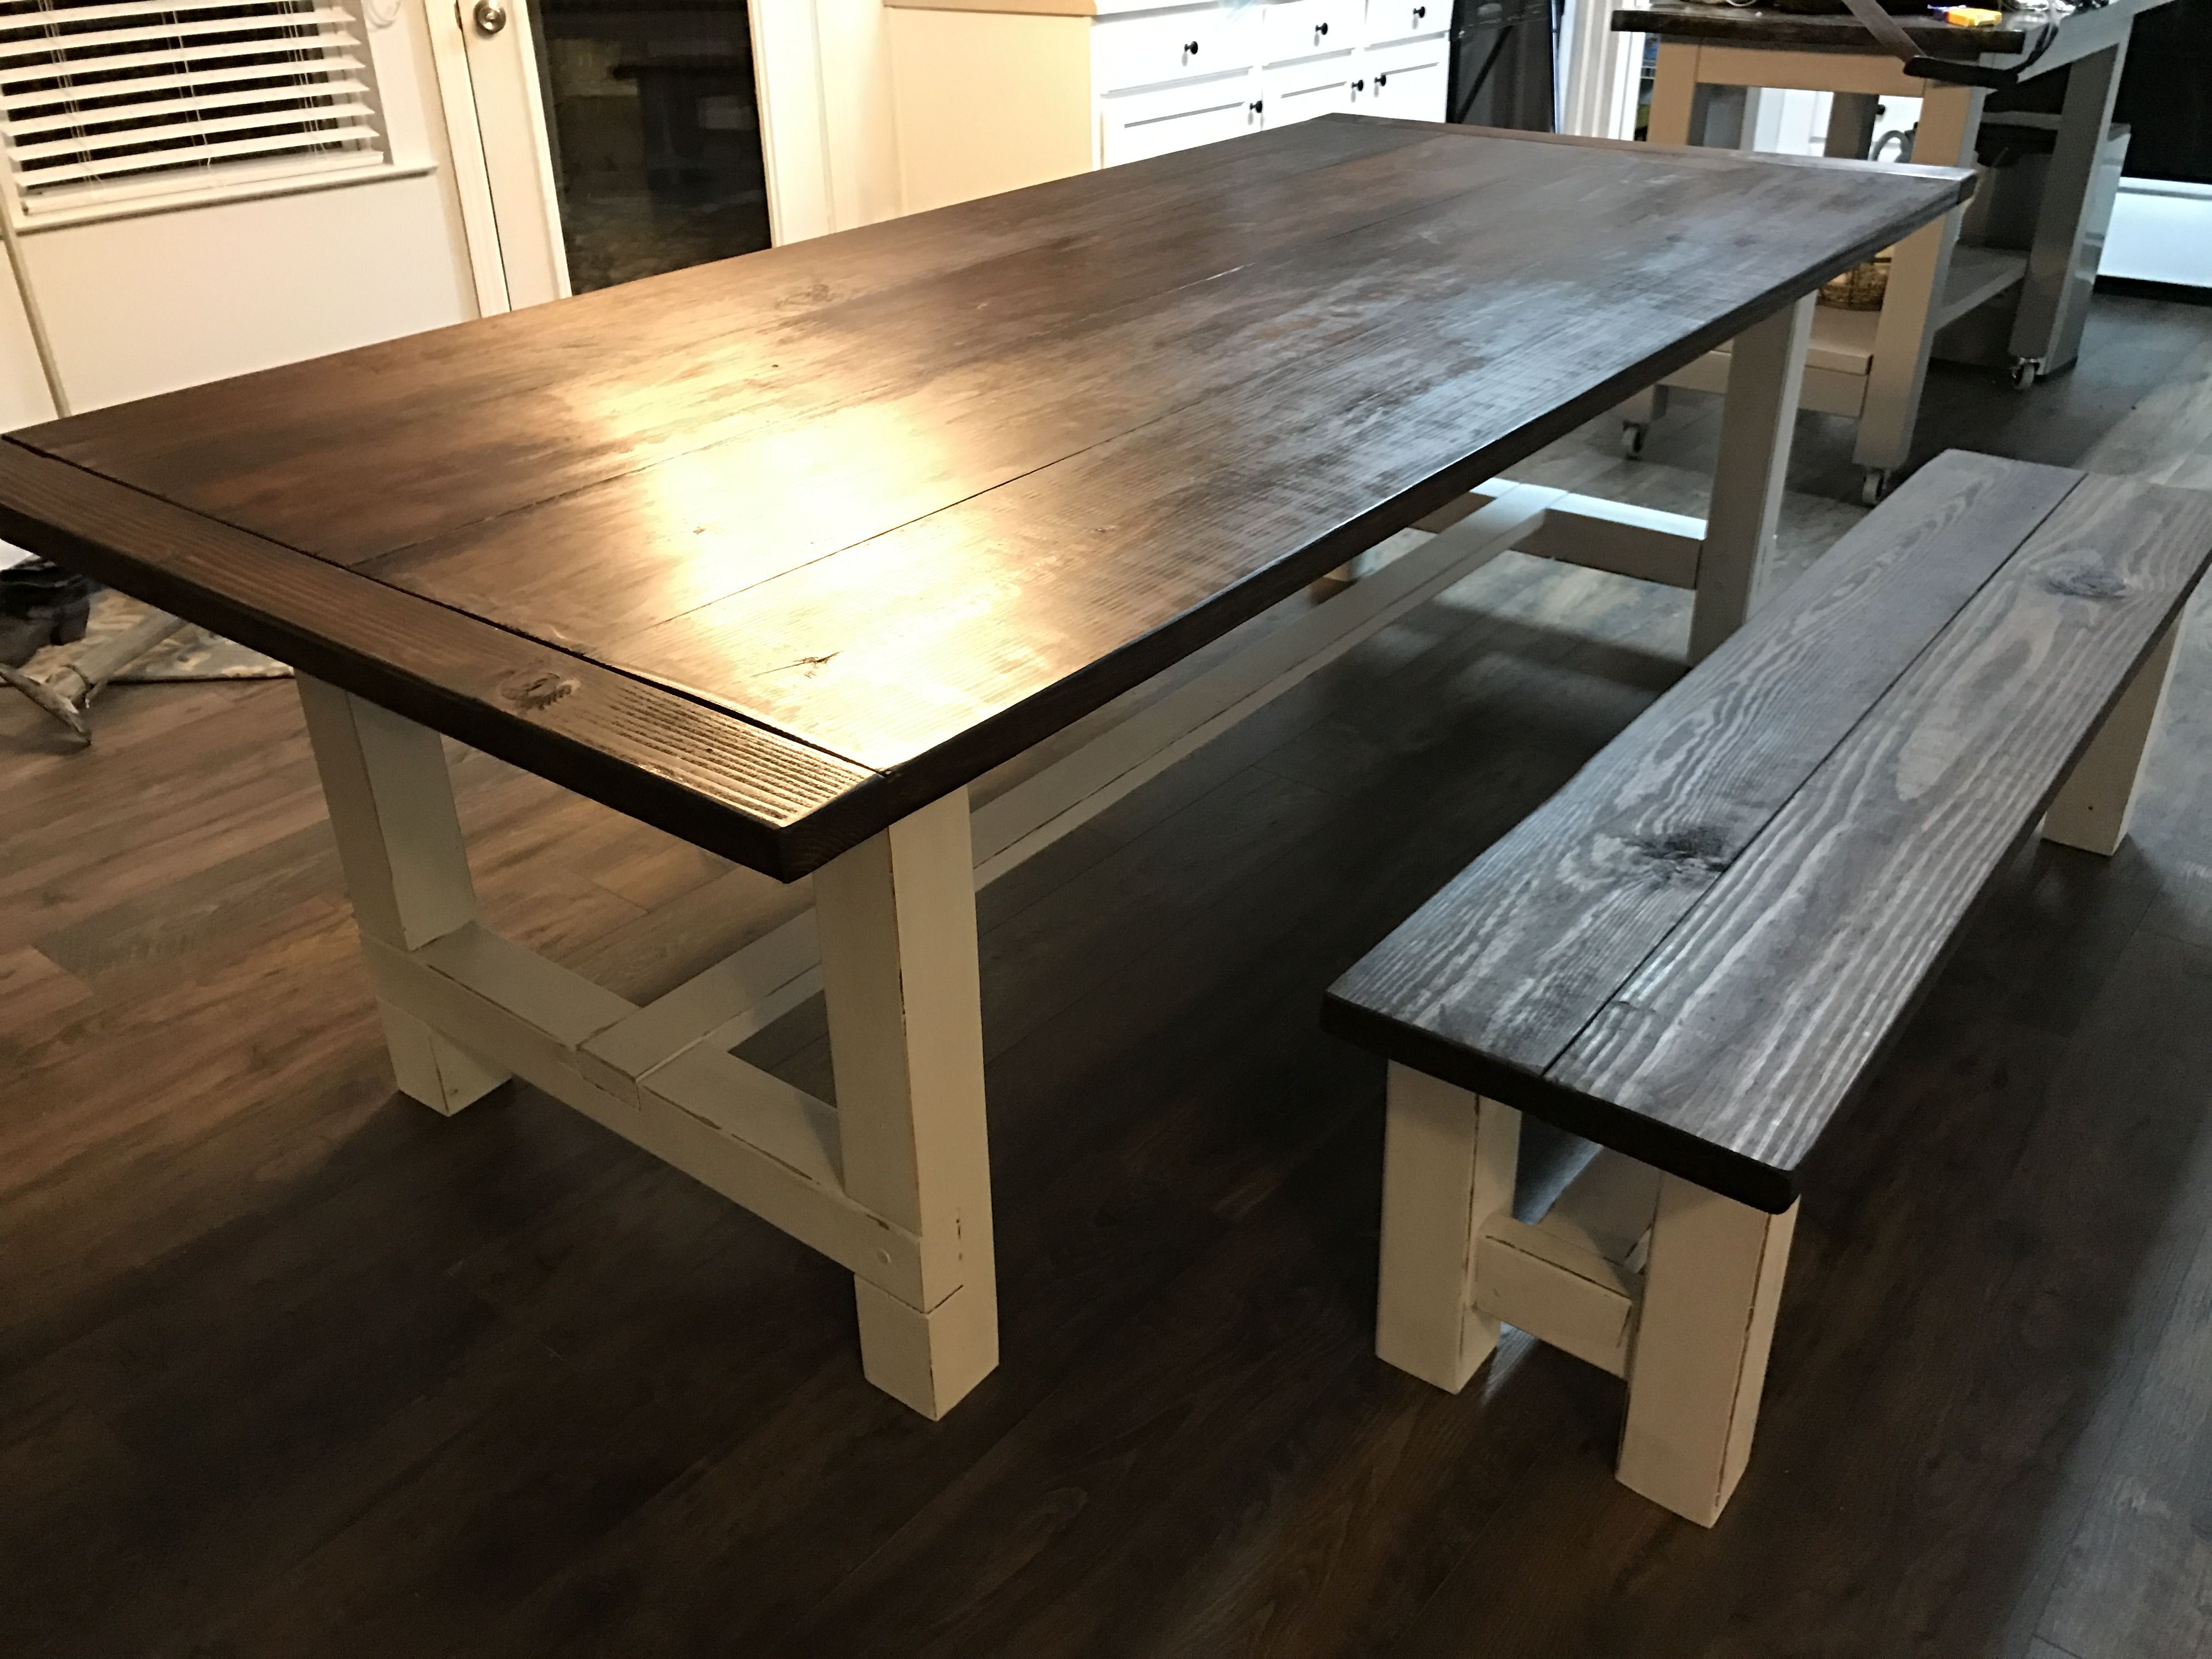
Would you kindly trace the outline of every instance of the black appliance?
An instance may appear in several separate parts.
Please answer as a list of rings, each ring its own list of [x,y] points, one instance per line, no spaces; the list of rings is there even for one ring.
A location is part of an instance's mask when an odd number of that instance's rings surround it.
[[[1454,123],[1547,132],[1555,127],[1555,0],[1455,0],[1447,118]]]

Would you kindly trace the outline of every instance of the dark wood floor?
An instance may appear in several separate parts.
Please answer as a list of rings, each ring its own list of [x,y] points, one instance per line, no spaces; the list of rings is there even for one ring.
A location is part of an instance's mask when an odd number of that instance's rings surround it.
[[[1315,1030],[1321,987],[1458,866],[1555,787],[1676,675],[1687,618],[1680,595],[1508,556],[986,893],[986,988],[1006,1360],[945,1425],[928,1426],[861,1382],[845,1274],[529,1090],[445,1121],[392,1096],[289,688],[117,689],[91,755],[69,754],[15,702],[0,703],[0,1644],[7,1656],[1908,1656],[2160,1659],[2212,1650],[2212,630],[2186,647],[2135,841],[2113,861],[2044,848],[2014,868],[1873,1093],[1812,1170],[1757,1451],[1732,1509],[1711,1534],[1671,1518],[1612,1481],[1619,1382],[1518,1338],[1455,1400],[1371,1358],[1381,1071]],[[505,929],[633,995],[671,984],[793,897],[474,755],[458,762],[480,883]],[[1927,440],[2212,486],[2212,310],[2102,300],[2082,369],[2023,398],[1968,374],[1932,386]],[[1524,474],[1693,509],[1717,423],[1711,404],[1686,398],[1639,465],[1618,462],[1601,427],[1561,445]],[[1846,427],[1806,418],[1786,539],[1799,566],[1855,518]],[[748,1051],[826,1089],[818,1010],[802,1010]],[[1540,1143],[1531,1184],[1558,1181],[1576,1149]]]

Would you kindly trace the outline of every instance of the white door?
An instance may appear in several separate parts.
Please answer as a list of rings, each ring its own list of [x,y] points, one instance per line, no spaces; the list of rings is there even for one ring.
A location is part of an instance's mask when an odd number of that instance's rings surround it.
[[[771,242],[752,21],[743,0],[429,0],[447,121],[456,151],[480,150],[482,174],[463,185],[464,214],[484,309],[516,307],[761,248]]]

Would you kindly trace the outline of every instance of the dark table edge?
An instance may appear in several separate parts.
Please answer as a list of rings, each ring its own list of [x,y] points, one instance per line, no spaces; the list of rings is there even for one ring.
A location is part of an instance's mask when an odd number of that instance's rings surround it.
[[[572,665],[581,674],[623,680],[645,696],[684,703],[744,730],[753,740],[815,760],[828,759],[860,775],[853,785],[787,823],[763,818],[557,730],[500,708],[478,696],[343,646],[164,567],[157,549],[122,545],[31,514],[0,493],[0,533],[15,544],[78,570],[144,602],[194,621],[382,707],[711,852],[786,882],[810,872],[903,814],[882,805],[887,783],[881,775],[698,699],[551,646],[173,504],[0,434],[0,466],[31,463],[68,487],[188,517],[207,532],[311,567],[334,586],[356,584],[384,605],[426,607],[512,648]]]
[[[1796,1171],[1778,1169],[1601,1098],[1569,1089],[1344,999],[1332,988],[1323,999],[1319,1023],[1325,1031],[1384,1058],[1499,1103],[1767,1213],[1780,1214],[1798,1200]]]

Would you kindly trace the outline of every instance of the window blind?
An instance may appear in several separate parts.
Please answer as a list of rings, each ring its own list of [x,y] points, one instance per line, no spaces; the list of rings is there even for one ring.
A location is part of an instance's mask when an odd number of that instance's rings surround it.
[[[295,0],[0,0],[0,138],[6,145],[8,194],[21,218],[115,196],[140,197],[169,187],[201,191],[217,175],[351,168],[384,160],[369,59],[355,14],[343,4]]]

